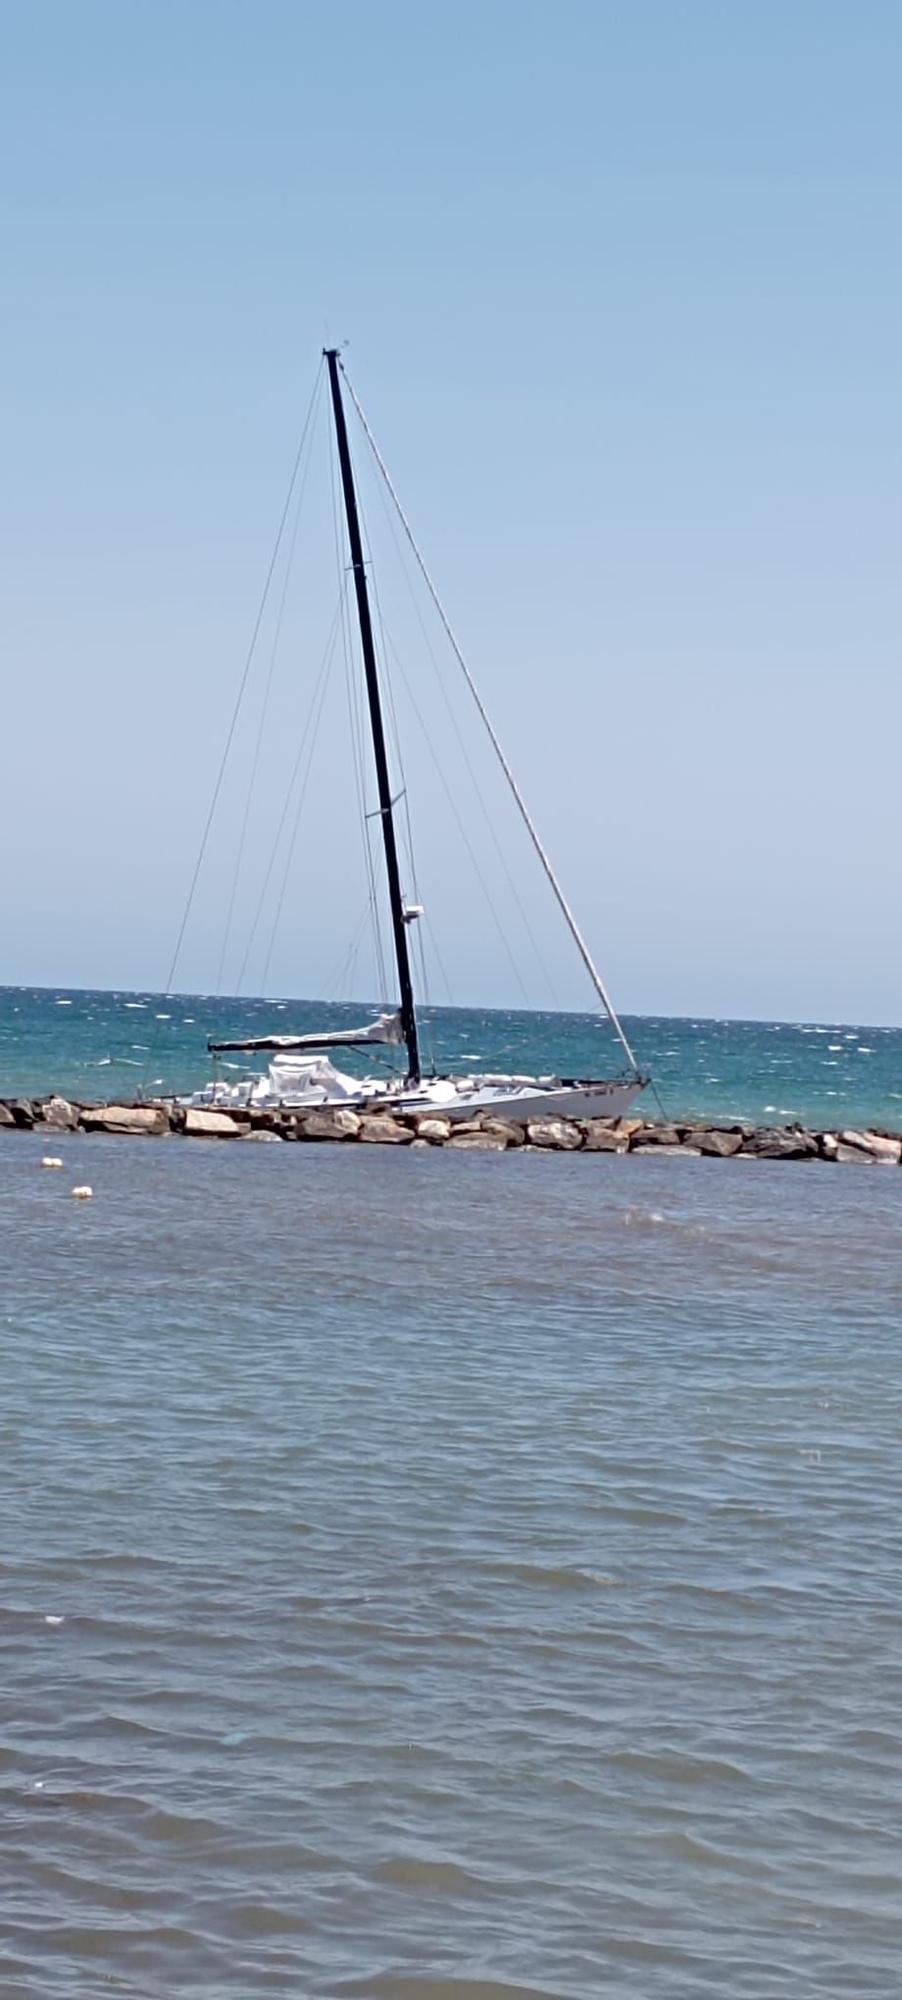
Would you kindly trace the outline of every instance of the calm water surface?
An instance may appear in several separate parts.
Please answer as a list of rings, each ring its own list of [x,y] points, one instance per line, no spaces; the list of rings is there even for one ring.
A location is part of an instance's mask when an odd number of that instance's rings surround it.
[[[63,1175],[40,1171],[41,1140],[0,1134],[3,1247],[0,1565],[0,1991],[5,2000],[356,1996],[361,2000],[703,2000],[889,2000],[902,1984],[902,1622],[899,1585],[902,1550],[902,1173],[731,1162],[518,1156],[65,1139]],[[93,1203],[72,1203],[70,1186],[92,1183]]]

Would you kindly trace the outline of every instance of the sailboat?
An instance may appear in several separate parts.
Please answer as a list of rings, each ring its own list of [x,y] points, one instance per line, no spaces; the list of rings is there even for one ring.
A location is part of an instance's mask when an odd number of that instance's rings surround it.
[[[371,735],[399,1004],[358,1029],[292,1035],[277,1033],[240,1039],[207,1041],[213,1057],[238,1054],[271,1056],[267,1069],[233,1084],[218,1078],[186,1100],[192,1104],[237,1107],[378,1109],[405,1114],[439,1114],[453,1121],[485,1116],[523,1121],[549,1117],[614,1119],[625,1115],[649,1079],[639,1065],[555,873],[448,622],[337,348],[323,350],[327,369]],[[421,905],[405,900],[368,584],[342,386],[344,380],[415,556],[473,696],[533,846],[554,893],[562,915],[623,1053],[622,1072],[606,1077],[531,1076],[505,1073],[426,1074],[422,1063],[409,940],[410,927],[423,915]],[[342,1070],[332,1059],[340,1049],[368,1049],[377,1046],[406,1050],[406,1073],[359,1076]]]

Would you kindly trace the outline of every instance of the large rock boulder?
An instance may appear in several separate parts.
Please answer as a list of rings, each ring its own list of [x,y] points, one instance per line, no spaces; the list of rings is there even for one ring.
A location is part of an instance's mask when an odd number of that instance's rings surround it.
[[[629,1139],[608,1121],[598,1120],[588,1120],[584,1126],[584,1150],[622,1154],[628,1150]]]
[[[526,1143],[526,1129],[524,1125],[515,1121],[484,1115],[479,1120],[480,1130],[492,1136],[503,1138],[508,1146],[521,1147]]]
[[[508,1149],[508,1140],[503,1134],[481,1129],[473,1131],[459,1132],[452,1131],[450,1138],[446,1142],[446,1149],[455,1149],[499,1152]]]
[[[664,1142],[646,1143],[642,1140],[639,1144],[633,1143],[630,1148],[630,1155],[659,1156],[701,1157],[700,1148],[691,1144]]]
[[[857,1149],[879,1163],[898,1166],[902,1157],[902,1141],[866,1130],[861,1131],[848,1129],[842,1131],[840,1138],[843,1146]]]
[[[537,1148],[566,1151],[579,1149],[583,1142],[583,1136],[577,1124],[568,1120],[556,1118],[547,1118],[527,1121],[527,1132],[529,1144]]]
[[[99,1131],[130,1136],[158,1136],[169,1132],[169,1118],[165,1108],[158,1106],[103,1105],[81,1109],[79,1122],[85,1132]]]
[[[361,1117],[349,1107],[339,1106],[311,1110],[305,1114],[298,1128],[298,1137],[308,1140],[349,1140],[357,1137],[361,1127]]]
[[[707,1128],[699,1130],[691,1129],[687,1136],[688,1144],[702,1155],[724,1158],[731,1157],[740,1151],[743,1141],[741,1131],[731,1131]]]
[[[250,1129],[249,1122],[227,1112],[212,1109],[189,1107],[185,1114],[184,1131],[186,1136],[226,1139],[245,1135]]]
[[[387,1144],[411,1144],[414,1135],[411,1129],[401,1123],[389,1114],[376,1113],[361,1116],[358,1136],[359,1141],[366,1143]]]
[[[435,1145],[444,1143],[449,1138],[451,1131],[451,1121],[444,1116],[431,1114],[417,1117],[414,1122],[417,1139]]]
[[[44,1124],[60,1130],[75,1130],[79,1123],[79,1112],[76,1106],[61,1096],[53,1095],[42,1105],[42,1119]]]
[[[814,1135],[801,1129],[797,1130],[760,1128],[744,1140],[742,1152],[761,1159],[805,1159],[816,1158],[818,1154],[818,1143]]]
[[[9,1106],[5,1104],[0,1104],[0,1127],[15,1127],[16,1120]]]
[[[631,1138],[630,1149],[637,1151],[639,1147],[666,1146],[670,1148],[681,1144],[681,1133],[678,1127],[670,1122],[650,1125],[640,1125],[636,1127]]]

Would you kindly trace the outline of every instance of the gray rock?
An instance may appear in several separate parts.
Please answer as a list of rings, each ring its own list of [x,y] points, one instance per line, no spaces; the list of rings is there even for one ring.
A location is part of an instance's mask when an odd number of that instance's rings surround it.
[[[77,1108],[62,1096],[53,1095],[42,1105],[42,1118],[44,1123],[56,1129],[67,1130],[75,1130],[79,1122],[79,1113]]]
[[[417,1138],[432,1144],[442,1144],[449,1138],[451,1130],[451,1121],[443,1116],[430,1114],[416,1118],[414,1122]]]
[[[586,1122],[584,1129],[584,1150],[621,1154],[628,1150],[630,1140],[607,1121],[591,1120]]]
[[[526,1126],[530,1145],[540,1148],[567,1151],[579,1149],[584,1141],[579,1126],[571,1121],[555,1118],[531,1120]]]
[[[359,1142],[382,1144],[410,1144],[414,1135],[410,1129],[388,1114],[372,1114],[361,1117],[358,1135]]]
[[[838,1164],[853,1164],[875,1166],[879,1163],[875,1155],[859,1147],[838,1142],[833,1158]]]
[[[677,1141],[676,1143],[658,1142],[651,1144],[641,1142],[630,1146],[630,1155],[665,1156],[701,1157],[700,1148]]]
[[[5,1104],[0,1104],[0,1127],[15,1127],[16,1121],[11,1109]]]
[[[501,1134],[484,1130],[477,1130],[460,1133],[453,1132],[446,1143],[446,1149],[474,1150],[498,1152],[508,1149],[508,1139]]]
[[[725,1158],[734,1156],[740,1149],[743,1142],[742,1133],[711,1128],[700,1130],[691,1129],[688,1135],[688,1143],[702,1155]]]
[[[244,1136],[250,1129],[248,1121],[234,1117],[230,1113],[211,1109],[188,1107],[185,1115],[184,1132],[187,1137],[204,1137],[222,1139]]]
[[[349,1140],[357,1137],[361,1127],[361,1117],[349,1107],[340,1106],[312,1110],[304,1115],[299,1128],[299,1137],[308,1140]]]
[[[258,1128],[242,1132],[240,1136],[243,1141],[262,1143],[282,1143],[282,1134],[269,1129]]]
[[[526,1141],[526,1130],[524,1125],[518,1122],[484,1115],[479,1122],[481,1130],[491,1135],[504,1138],[509,1147],[522,1147]]]
[[[779,1128],[775,1129],[761,1128],[743,1142],[743,1151],[761,1159],[803,1159],[818,1157],[818,1143],[813,1134],[801,1130],[795,1131]]]
[[[297,1140],[303,1136],[304,1117],[298,1113],[282,1114],[275,1129],[280,1130],[284,1140]]]
[[[856,1148],[868,1155],[878,1163],[898,1166],[902,1157],[902,1143],[899,1139],[887,1137],[870,1131],[844,1130],[841,1134],[841,1143],[846,1147]]]
[[[81,1109],[79,1123],[86,1132],[98,1131],[129,1136],[159,1136],[169,1131],[169,1116],[161,1106],[145,1106],[105,1105]]]
[[[671,1148],[681,1143],[681,1133],[678,1127],[670,1122],[653,1125],[639,1125],[631,1139],[630,1150],[636,1150],[640,1147],[665,1146]]]

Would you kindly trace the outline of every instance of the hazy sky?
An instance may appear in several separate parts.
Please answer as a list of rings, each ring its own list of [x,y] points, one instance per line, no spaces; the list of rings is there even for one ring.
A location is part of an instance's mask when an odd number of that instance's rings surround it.
[[[305,0],[88,0],[2,5],[2,644],[4,667],[0,982],[162,986],[323,340],[348,341],[347,361],[484,693],[587,934],[624,1010],[902,1021],[897,923],[902,822],[900,629],[900,8],[823,0],[586,0],[586,4],[308,5]],[[346,952],[364,893],[350,751],[337,698],[325,721],[314,820],[301,831],[269,982],[282,991],[315,992]],[[515,1004],[523,997],[455,831],[435,764],[412,748],[407,775],[423,896],[454,999]],[[285,630],[251,830],[223,976],[232,985],[269,836],[314,683],[336,574],[319,551]],[[242,811],[242,772],[226,789],[178,974],[181,986],[214,986]],[[535,869],[497,801],[512,872],[562,1004],[589,1004],[587,989]],[[477,853],[489,855],[413,626],[398,613],[405,669]],[[324,427],[304,509],[331,508]],[[508,896],[493,853],[485,868],[496,909]],[[528,998],[552,997],[524,948]]]

